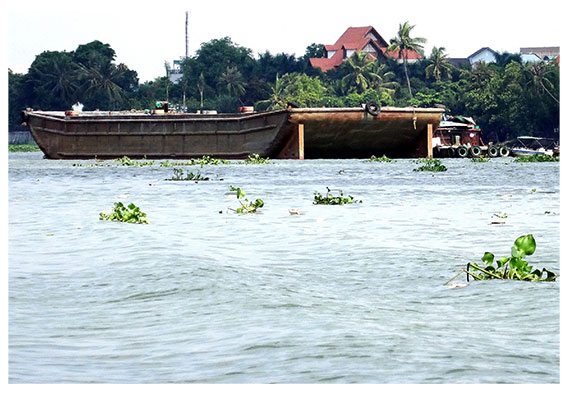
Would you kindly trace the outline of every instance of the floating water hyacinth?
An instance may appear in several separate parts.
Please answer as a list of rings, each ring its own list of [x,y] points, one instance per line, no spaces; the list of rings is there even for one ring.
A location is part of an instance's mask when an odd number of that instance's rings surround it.
[[[245,198],[246,194],[241,188],[238,188],[231,185],[229,188],[229,191],[236,192],[236,196],[241,207],[236,209],[230,209],[240,214],[245,214],[256,213],[258,209],[264,207],[264,201],[258,198],[252,202]]]
[[[322,194],[317,191],[314,192],[314,199],[313,204],[320,205],[340,205],[358,203],[362,203],[362,200],[356,200],[350,195],[345,197],[342,190],[338,190],[339,194],[338,196],[332,196],[330,188],[326,187],[327,191],[326,195],[322,197]]]
[[[121,202],[116,202],[110,213],[101,212],[99,216],[99,220],[107,220],[119,222],[135,223],[140,224],[149,224],[149,221],[146,217],[146,213],[141,212],[140,208],[135,205],[131,202],[127,207]]]
[[[552,272],[544,268],[542,270],[536,269],[532,271],[533,268],[524,258],[533,254],[536,249],[536,241],[532,234],[519,236],[515,241],[511,249],[511,257],[505,256],[494,262],[495,256],[490,252],[486,252],[482,258],[483,265],[469,262],[466,269],[462,270],[450,280],[446,284],[446,285],[462,273],[467,273],[467,282],[471,276],[474,280],[501,279],[506,279],[530,281],[555,281],[559,275]]]

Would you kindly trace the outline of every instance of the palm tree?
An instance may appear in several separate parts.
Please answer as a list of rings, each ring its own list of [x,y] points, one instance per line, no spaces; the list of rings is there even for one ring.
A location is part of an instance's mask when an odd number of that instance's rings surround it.
[[[344,68],[346,69],[347,73],[342,79],[341,83],[344,91],[347,93],[354,91],[361,93],[365,91],[371,87],[375,80],[380,79],[379,75],[375,73],[374,62],[371,62],[367,54],[360,51],[356,51],[353,56],[347,59],[344,63]]]
[[[413,99],[407,66],[408,51],[412,51],[417,52],[421,54],[423,50],[423,44],[427,39],[419,37],[415,38],[410,37],[411,31],[415,26],[410,25],[407,21],[402,25],[400,23],[397,37],[393,38],[387,50],[393,52],[398,52],[398,58],[403,60],[404,70],[408,88],[410,95]]]
[[[219,78],[218,87],[222,90],[226,91],[228,95],[239,98],[245,94],[246,90],[243,82],[242,75],[238,70],[236,66],[232,67],[228,66],[226,70],[222,73]]]
[[[546,76],[552,72],[551,68],[547,62],[542,61],[533,64],[530,68],[530,79],[529,83],[533,84],[535,89],[536,95],[540,95],[544,92],[550,96],[555,102],[560,103],[560,101],[552,94],[550,90],[554,89],[554,86],[550,79]]]
[[[383,91],[391,95],[395,94],[395,90],[399,85],[395,80],[395,73],[391,71],[385,72],[383,71],[386,69],[386,65],[380,64],[376,61],[373,62],[371,62],[373,74],[376,76],[375,80],[371,84],[370,88],[375,89],[379,93]]]
[[[69,54],[65,53],[49,52],[44,52],[36,58],[30,67],[28,75],[28,81],[31,87],[30,88],[38,97],[37,105],[43,107],[52,107],[56,108],[62,106],[70,105],[78,99],[78,87],[77,79],[80,74],[79,66],[73,62]]]
[[[274,84],[271,88],[271,93],[268,99],[259,101],[257,102],[256,106],[260,105],[268,105],[267,110],[271,110],[284,108],[286,105],[287,99],[286,101],[287,93],[286,89],[289,82],[289,75],[285,74],[281,79],[277,73],[276,75],[276,79]]]
[[[448,56],[444,53],[445,49],[444,47],[436,48],[438,47],[433,47],[431,55],[429,59],[429,65],[425,69],[427,79],[432,76],[436,81],[440,81],[444,73],[449,79],[452,77],[452,71],[454,67],[449,61]]]
[[[200,74],[197,81],[197,87],[199,91],[200,95],[200,108],[202,109],[204,105],[203,97],[204,91],[207,86],[204,75],[205,74],[201,73]]]
[[[165,61],[164,64],[165,69],[166,73],[166,78],[165,82],[166,88],[166,101],[169,102],[169,88],[171,85],[171,78],[170,80],[171,72],[171,67],[169,63],[170,62]]]
[[[122,77],[121,75],[124,71],[109,63],[100,67],[93,67],[89,68],[81,64],[79,65],[81,69],[83,83],[81,87],[84,93],[84,100],[89,102],[90,107],[103,107],[107,106],[111,109],[120,108],[125,102],[127,97],[125,91],[114,81],[119,81]]]

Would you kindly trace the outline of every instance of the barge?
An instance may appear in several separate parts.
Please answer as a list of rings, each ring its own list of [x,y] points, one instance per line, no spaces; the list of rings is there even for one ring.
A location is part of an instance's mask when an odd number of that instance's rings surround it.
[[[274,111],[228,114],[197,114],[165,112],[161,114],[146,114],[142,112],[93,112],[35,111],[28,109],[22,113],[23,120],[28,126],[34,139],[47,158],[54,159],[111,159],[120,157],[161,159],[178,158],[194,158],[206,155],[228,159],[243,159],[254,153],[264,157],[288,159],[321,158],[367,158],[373,155],[386,155],[392,158],[415,158],[432,156],[431,135],[441,121],[443,110],[435,108],[413,108],[379,107],[373,102],[357,108],[289,108]]]

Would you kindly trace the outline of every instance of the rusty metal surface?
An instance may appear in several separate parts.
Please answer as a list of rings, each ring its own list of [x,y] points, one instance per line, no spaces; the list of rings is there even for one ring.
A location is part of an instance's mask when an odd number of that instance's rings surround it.
[[[367,158],[373,155],[379,156],[386,155],[391,158],[410,157],[425,157],[427,153],[427,125],[431,124],[434,130],[439,125],[444,109],[401,108],[383,107],[377,116],[372,116],[362,108],[338,109],[290,109],[289,123],[304,124],[305,158]]]
[[[221,158],[244,158],[253,153],[265,156],[278,149],[278,144],[283,145],[282,139],[277,137],[287,118],[287,111],[275,111],[265,113],[234,115],[164,115],[156,116],[124,114],[113,115],[87,114],[76,117],[66,117],[61,113],[28,113],[28,125],[38,145],[48,158],[61,159],[117,158],[125,155],[134,158],[190,158],[209,155]]]
[[[208,155],[220,158],[242,159],[253,153],[272,158],[294,158],[285,155],[297,139],[298,124],[304,124],[304,136],[305,158],[359,158],[385,154],[391,157],[420,157],[426,154],[427,147],[426,132],[428,123],[437,128],[444,110],[438,109],[391,108],[384,107],[378,116],[369,115],[363,108],[324,108],[292,109],[258,113],[208,115],[180,114],[152,116],[138,113],[133,114],[102,112],[82,113],[78,116],[65,116],[64,112],[27,112],[28,125],[37,143],[48,158],[65,159],[117,158],[125,155],[134,158],[191,158]]]

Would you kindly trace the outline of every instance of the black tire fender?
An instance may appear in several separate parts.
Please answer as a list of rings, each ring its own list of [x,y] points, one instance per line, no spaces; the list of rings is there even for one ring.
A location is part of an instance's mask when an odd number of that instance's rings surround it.
[[[503,146],[499,148],[499,153],[501,157],[506,157],[510,154],[510,150],[507,147]]]
[[[494,146],[490,146],[487,151],[488,151],[489,158],[490,157],[497,157],[499,153],[499,152],[498,148]]]
[[[380,112],[380,107],[376,102],[372,101],[366,103],[365,108],[368,113],[373,116],[378,116]]]
[[[456,151],[457,156],[461,158],[465,158],[468,154],[469,149],[465,146],[459,146]]]
[[[478,146],[472,146],[470,149],[470,153],[471,157],[478,157],[481,155],[482,151],[482,149]]]

